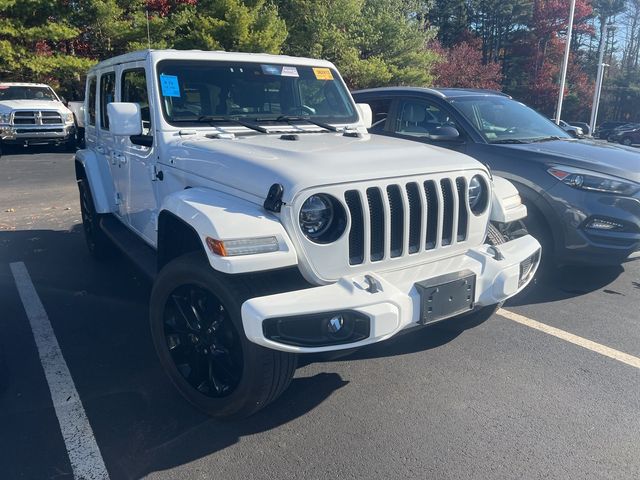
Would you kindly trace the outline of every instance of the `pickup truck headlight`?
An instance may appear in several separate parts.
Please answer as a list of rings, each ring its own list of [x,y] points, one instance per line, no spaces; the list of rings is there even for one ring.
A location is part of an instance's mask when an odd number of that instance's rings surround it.
[[[69,112],[70,113],[63,113],[63,117],[66,124],[70,124],[74,123],[74,118],[73,113]]]
[[[346,213],[344,207],[336,198],[326,194],[314,194],[307,199],[303,204],[300,210],[299,217],[299,224],[305,236],[313,242],[323,244],[330,243],[336,240],[344,233],[346,226]]]
[[[597,172],[590,171],[567,166],[557,165],[548,169],[547,172],[564,183],[574,188],[585,190],[625,195],[631,196],[640,190],[640,185],[633,182],[624,180],[620,178]]]
[[[5,114],[0,114],[0,124],[9,124],[10,122],[10,114],[8,113],[3,113]]]
[[[480,215],[486,208],[488,204],[488,187],[484,178],[479,175],[475,175],[469,182],[468,191],[468,199],[469,207],[475,215]]]

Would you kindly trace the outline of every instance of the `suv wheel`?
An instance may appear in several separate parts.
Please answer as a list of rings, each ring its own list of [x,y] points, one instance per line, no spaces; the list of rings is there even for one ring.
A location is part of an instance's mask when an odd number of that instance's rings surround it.
[[[621,140],[621,144],[625,145],[626,146],[630,146],[632,145],[632,141],[630,137],[625,137]]]
[[[296,368],[297,355],[265,348],[251,342],[245,337],[241,317],[241,306],[246,299],[256,295],[242,279],[214,271],[200,251],[175,258],[161,270],[153,287],[150,303],[150,323],[153,342],[162,366],[181,394],[196,407],[214,417],[246,417],[260,410],[278,397],[289,385]]]
[[[99,225],[100,215],[96,212],[87,179],[82,177],[78,182],[82,222],[87,246],[92,256],[98,260],[104,260],[112,255],[114,248],[110,241]]]

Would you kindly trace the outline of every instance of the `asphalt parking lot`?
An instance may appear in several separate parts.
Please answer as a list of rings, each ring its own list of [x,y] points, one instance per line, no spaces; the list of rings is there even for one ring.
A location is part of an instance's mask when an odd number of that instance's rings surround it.
[[[277,402],[249,419],[233,422],[218,422],[199,413],[178,395],[158,365],[148,331],[146,306],[151,286],[122,258],[103,265],[92,260],[84,246],[72,155],[41,147],[3,155],[0,159],[0,343],[4,361],[0,391],[0,479],[73,479],[68,440],[75,433],[60,413],[72,398],[62,398],[50,380],[52,360],[40,354],[42,342],[51,344],[54,335],[97,448],[97,456],[80,460],[89,465],[87,478],[128,479],[147,478],[248,479],[518,479],[637,479],[640,475],[640,261],[633,258],[617,269],[566,268],[558,271],[527,298],[504,306],[506,311],[477,326],[453,321],[421,329],[328,363],[304,358],[290,388]],[[28,274],[53,333],[35,332],[16,272],[22,264]]]

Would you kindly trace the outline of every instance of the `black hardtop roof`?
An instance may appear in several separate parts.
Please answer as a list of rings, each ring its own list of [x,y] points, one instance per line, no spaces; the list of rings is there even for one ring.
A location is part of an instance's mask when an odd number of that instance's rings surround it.
[[[398,95],[404,93],[414,93],[432,95],[442,98],[446,98],[450,99],[471,96],[499,96],[511,98],[509,95],[498,91],[485,89],[461,88],[455,88],[437,87],[433,88],[421,87],[416,87],[401,86],[397,87],[383,87],[359,90],[351,92],[355,94],[362,93],[385,93]]]

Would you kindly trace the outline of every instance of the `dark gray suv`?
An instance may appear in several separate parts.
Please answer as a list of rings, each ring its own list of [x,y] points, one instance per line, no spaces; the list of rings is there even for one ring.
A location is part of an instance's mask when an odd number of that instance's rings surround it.
[[[542,242],[544,255],[560,264],[583,264],[606,265],[619,264],[640,248],[640,152],[626,147],[573,138],[555,124],[525,105],[497,92],[478,90],[395,87],[357,91],[352,93],[358,103],[369,103],[373,113],[372,133],[387,135],[433,144],[465,153],[488,165],[496,175],[503,176],[514,183],[529,211],[525,224],[528,231]]]

